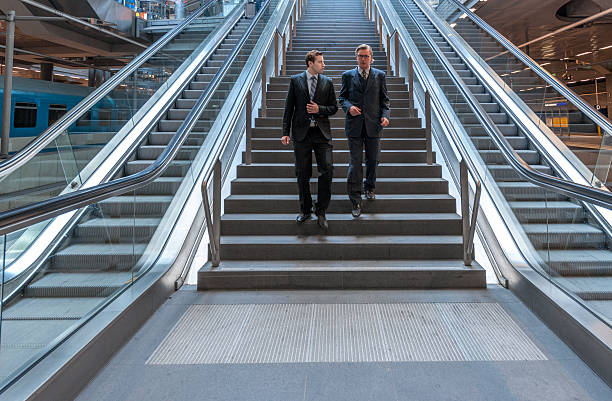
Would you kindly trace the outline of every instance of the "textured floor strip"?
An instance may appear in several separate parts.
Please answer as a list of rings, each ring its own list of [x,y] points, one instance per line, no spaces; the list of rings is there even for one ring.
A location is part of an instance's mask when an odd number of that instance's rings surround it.
[[[489,361],[546,360],[545,356],[498,303],[397,303],[393,304],[291,304],[191,305],[185,313],[149,358],[146,364],[230,364],[340,362]]]

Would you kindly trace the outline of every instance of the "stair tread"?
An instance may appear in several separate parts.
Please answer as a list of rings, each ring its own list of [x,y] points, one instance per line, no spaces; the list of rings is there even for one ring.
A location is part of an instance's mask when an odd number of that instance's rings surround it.
[[[388,246],[393,245],[444,243],[451,244],[458,244],[462,243],[462,237],[458,235],[409,235],[375,236],[368,235],[358,236],[330,236],[326,235],[310,236],[295,236],[291,235],[269,236],[247,235],[239,236],[221,236],[221,245],[240,244],[268,244],[272,243],[280,246],[294,244],[340,245],[345,244],[351,244],[374,245],[379,244]]]
[[[441,260],[341,260],[271,260],[262,261],[258,260],[240,261],[234,261],[230,260],[222,261],[219,266],[214,268],[213,272],[222,272],[226,271],[230,272],[251,271],[282,271],[286,270],[297,271],[330,271],[379,270],[450,270],[476,270],[481,269],[479,265],[465,266],[462,260]]]

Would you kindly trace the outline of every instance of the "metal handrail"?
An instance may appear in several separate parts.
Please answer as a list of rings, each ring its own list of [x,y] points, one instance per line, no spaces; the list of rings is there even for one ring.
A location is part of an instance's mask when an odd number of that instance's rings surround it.
[[[65,213],[130,191],[148,184],[161,175],[171,163],[198,120],[202,110],[206,107],[222,80],[225,74],[239,53],[242,47],[268,7],[270,0],[266,1],[228,57],[211,81],[160,156],[150,165],[145,169],[137,173],[97,185],[93,187],[79,190],[50,199],[0,213],[0,236]]]
[[[552,75],[526,54],[518,47],[493,28],[478,16],[456,0],[449,0],[456,4],[464,13],[482,29],[497,41],[522,62],[526,65],[543,79],[581,111],[605,131],[612,135],[612,122],[595,109],[593,106],[587,103],[578,95],[561,81]]]
[[[11,173],[26,163],[35,156],[79,119],[83,115],[94,105],[103,98],[146,61],[173,39],[188,25],[210,7],[214,4],[215,0],[209,0],[207,3],[171,30],[165,34],[157,41],[145,50],[98,88],[82,100],[57,121],[43,132],[25,147],[10,158],[0,163],[0,178]]]
[[[214,268],[220,265],[220,227],[221,205],[221,164],[220,157],[229,139],[229,135],[225,135],[221,143],[209,157],[210,162],[202,181],[201,189],[209,239],[209,246],[211,254],[211,263]],[[252,94],[251,89],[255,79],[258,74],[254,73],[249,83],[244,86],[249,88],[245,100],[247,108],[246,114],[247,148],[246,150],[248,163],[250,163],[250,135]],[[302,11],[307,0],[297,0],[294,4],[290,14],[294,12],[296,6]],[[208,184],[212,178],[213,185],[213,200],[211,203],[208,193]],[[277,27],[273,34],[275,41],[275,57],[278,53],[278,45],[277,41],[279,32]],[[262,74],[262,86],[265,86],[265,76]],[[231,124],[236,124],[236,113]],[[210,213],[210,205],[212,203],[214,212]],[[278,71],[278,66],[275,66],[275,75]],[[283,33],[287,27],[287,22],[283,29]],[[266,46],[271,46],[271,38],[270,41]],[[265,61],[265,55],[261,58]],[[232,131],[229,128],[226,132]]]
[[[479,120],[500,150],[505,159],[514,169],[520,175],[527,180],[537,185],[589,203],[598,205],[608,209],[612,209],[612,192],[607,191],[576,183],[568,180],[542,173],[534,169],[519,155],[492,120],[453,68],[447,58],[439,49],[433,40],[419,24],[415,24],[441,61],[443,66],[466,99]],[[405,0],[399,0],[414,22],[416,18],[407,5]]]

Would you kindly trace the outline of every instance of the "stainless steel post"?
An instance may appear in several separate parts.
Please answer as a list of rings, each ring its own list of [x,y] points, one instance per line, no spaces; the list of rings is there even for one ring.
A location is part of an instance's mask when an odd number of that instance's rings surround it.
[[[275,64],[274,76],[277,76],[279,71],[279,58],[278,49],[279,43],[278,38],[279,34],[277,30],[274,35],[274,60]]]
[[[426,156],[427,164],[430,165],[433,163],[432,145],[431,138],[431,111],[430,94],[427,90],[425,93],[425,121],[426,149]]]
[[[213,178],[213,224],[215,247],[217,251],[216,255],[213,255],[212,265],[217,268],[220,263],[220,247],[221,203],[221,181],[222,175],[221,162],[218,158],[214,165]]]
[[[2,131],[0,139],[0,158],[8,158],[9,145],[12,102],[11,98],[12,92],[12,72],[13,66],[14,44],[15,20],[15,11],[11,10],[8,14],[6,22],[6,32],[5,65],[3,102],[2,121]]]
[[[390,76],[391,74],[391,58],[390,39],[390,34],[388,33],[386,34],[387,54],[387,76]]]
[[[414,81],[413,76],[413,62],[412,58],[408,58],[408,70],[409,92],[409,108],[414,108],[414,90],[413,85]]]
[[[470,231],[469,214],[469,201],[468,180],[467,163],[462,159],[460,163],[460,182],[462,219],[463,231],[463,248],[464,264],[470,266],[471,262],[468,250],[467,248],[469,240],[468,239]]]
[[[247,92],[245,108],[246,112],[246,142],[245,163],[249,166],[252,162],[252,155],[251,151],[252,143],[252,89]]]
[[[261,115],[262,117],[266,117],[267,104],[267,79],[266,72],[267,58],[265,55],[262,60],[261,75],[261,82],[262,98],[261,96],[262,101],[261,102],[262,106],[261,111]]]
[[[399,60],[399,34],[396,30],[395,32],[395,76],[399,77],[399,65],[400,67]]]
[[[286,75],[286,63],[287,65],[286,58],[286,34],[287,33],[283,32],[282,39],[282,60],[281,75]]]

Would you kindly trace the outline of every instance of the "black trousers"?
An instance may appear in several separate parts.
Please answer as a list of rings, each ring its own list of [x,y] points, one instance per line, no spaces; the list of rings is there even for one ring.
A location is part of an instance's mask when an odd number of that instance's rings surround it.
[[[333,149],[331,141],[326,138],[318,127],[310,127],[304,140],[298,142],[294,140],[295,166],[299,193],[300,211],[305,214],[310,214],[312,207],[312,199],[310,189],[310,180],[312,176],[312,151],[314,151],[317,164],[318,176],[318,180],[317,203],[315,209],[316,215],[324,214],[329,205],[331,196],[331,186],[333,175]]]
[[[360,137],[348,137],[348,143],[350,154],[350,158],[347,182],[347,191],[350,199],[354,206],[361,203],[362,186],[364,190],[374,190],[376,183],[376,169],[378,162],[380,137],[368,137],[366,133],[365,123]],[[364,147],[365,149],[366,175],[365,181],[362,184],[363,178],[363,171],[362,164]]]

